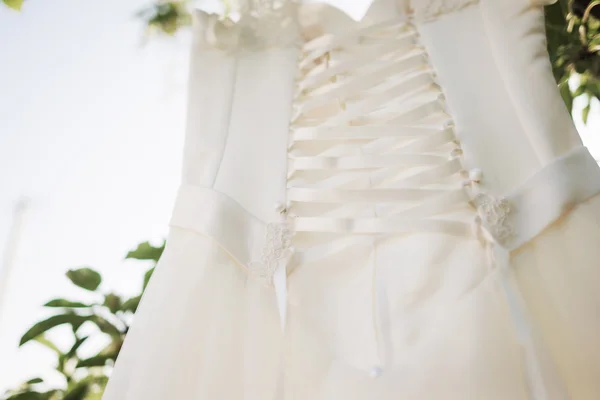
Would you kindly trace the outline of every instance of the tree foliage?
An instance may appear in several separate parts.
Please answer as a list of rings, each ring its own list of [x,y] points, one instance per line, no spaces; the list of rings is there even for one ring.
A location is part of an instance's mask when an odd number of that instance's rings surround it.
[[[553,68],[554,75],[562,96],[569,110],[573,111],[573,99],[582,95],[587,101],[582,117],[586,123],[593,99],[600,100],[600,0],[560,0],[546,8],[546,27],[548,42],[548,48]],[[146,22],[150,32],[172,35],[190,24],[189,10],[182,1],[161,1],[139,14]]]
[[[10,8],[15,10],[18,11],[20,10],[23,4],[23,0],[2,0],[3,3]]]
[[[548,40],[548,48],[556,80],[563,98],[569,110],[573,111],[573,100],[581,96],[585,99],[586,105],[583,110],[582,118],[586,123],[593,100],[600,100],[600,0],[559,0],[546,8],[546,28]],[[153,0],[154,2],[136,15],[146,23],[148,33],[155,33],[173,35],[191,24],[191,20],[189,0]],[[21,8],[24,0],[1,0],[8,6],[16,10]],[[227,10],[230,0],[222,0]]]
[[[592,100],[600,100],[600,0],[561,0],[551,6],[547,7],[546,18],[546,27],[548,39],[548,48],[554,71],[554,75],[560,89],[561,94],[568,108],[572,110],[574,98],[582,96],[587,102],[583,110],[582,120],[586,123],[591,108]]]
[[[586,123],[590,111],[592,102],[600,100],[600,0],[559,0],[546,8],[546,28],[548,40],[548,48],[553,67],[554,75],[564,101],[569,110],[573,111],[573,100],[580,96],[585,99],[586,105],[583,110],[582,120]],[[173,35],[191,24],[191,20],[189,0],[153,0],[154,2],[136,15],[146,23],[148,33],[153,33]],[[1,0],[8,6],[16,10],[21,8],[23,0]],[[227,10],[230,0],[222,0]]]
[[[16,388],[5,393],[2,398],[6,400],[100,400],[108,379],[108,374],[111,365],[115,362],[143,293],[156,264],[164,249],[164,243],[157,247],[145,242],[127,254],[126,258],[148,262],[152,265],[144,274],[138,295],[128,298],[124,298],[112,292],[103,290],[101,286],[102,278],[98,272],[88,267],[69,270],[66,275],[73,285],[91,293],[96,300],[92,302],[83,302],[76,300],[58,298],[48,301],[44,306],[53,311],[53,315],[33,325],[21,338],[20,345],[40,345],[52,351],[55,357],[55,369],[63,377],[64,384],[60,387],[50,387],[41,377],[34,377]],[[61,326],[68,326],[72,336],[70,348],[62,349],[48,338],[47,333]],[[85,356],[80,349],[90,338],[97,339],[102,338],[106,345],[94,354]],[[93,327],[91,335],[84,335],[81,328],[85,325]]]

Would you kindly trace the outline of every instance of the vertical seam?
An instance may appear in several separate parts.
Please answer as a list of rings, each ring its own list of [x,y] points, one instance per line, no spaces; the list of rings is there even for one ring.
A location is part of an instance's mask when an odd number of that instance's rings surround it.
[[[240,56],[236,51],[234,60],[233,69],[229,92],[227,115],[226,121],[221,131],[226,131],[223,139],[223,143],[216,171],[212,180],[210,187],[214,187],[215,183],[218,178],[222,165],[230,135],[230,130],[233,112],[234,104],[234,99],[236,90],[236,86],[238,75],[239,60]]]

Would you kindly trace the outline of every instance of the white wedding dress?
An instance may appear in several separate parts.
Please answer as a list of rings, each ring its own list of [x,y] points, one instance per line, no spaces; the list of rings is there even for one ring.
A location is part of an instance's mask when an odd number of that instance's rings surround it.
[[[547,57],[542,0],[376,0],[359,22],[330,5],[285,2],[243,13],[237,23],[197,11],[192,54],[188,126],[182,183],[174,211],[167,246],[141,304],[103,399],[109,400],[600,400],[600,169],[582,144],[558,93]]]

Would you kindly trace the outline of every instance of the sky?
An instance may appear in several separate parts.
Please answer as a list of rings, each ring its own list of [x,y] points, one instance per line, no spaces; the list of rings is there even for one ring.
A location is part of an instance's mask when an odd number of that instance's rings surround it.
[[[185,32],[174,38],[152,38],[143,45],[143,25],[134,14],[148,4],[148,0],[57,0],[45,1],[29,0],[20,15],[0,6],[0,252],[8,234],[15,204],[24,196],[29,199],[0,320],[0,393],[5,389],[48,370],[52,358],[34,344],[17,351],[18,340],[31,324],[44,315],[40,305],[54,297],[82,298],[85,294],[74,289],[63,275],[68,269],[91,265],[104,275],[103,287],[124,294],[136,294],[147,265],[123,260],[124,255],[142,241],[160,242],[166,235],[168,222],[179,181],[184,129],[189,37]],[[596,106],[587,128],[578,123],[583,139],[600,160],[600,112]]]
[[[43,314],[39,306],[55,295],[77,297],[83,294],[73,290],[64,276],[65,270],[89,265],[101,271],[104,277],[104,287],[124,293],[136,293],[147,265],[123,261],[124,255],[141,241],[152,240],[158,242],[164,238],[179,179],[184,130],[188,41],[186,34],[172,39],[152,39],[142,46],[144,29],[134,14],[148,4],[147,0],[107,0],[97,1],[61,0],[42,1],[30,0],[19,15],[0,4],[0,253],[7,236],[15,204],[23,195],[29,198],[29,205],[24,215],[18,250],[15,255],[3,312],[0,316],[0,391],[48,367],[49,357],[40,357],[41,349],[34,344],[17,353],[16,345],[21,334]]]

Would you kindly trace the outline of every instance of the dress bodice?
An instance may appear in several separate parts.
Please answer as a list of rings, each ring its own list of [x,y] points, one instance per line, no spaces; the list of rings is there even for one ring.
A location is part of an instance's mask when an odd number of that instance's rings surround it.
[[[481,0],[477,4],[420,26],[421,34],[445,92],[450,110],[459,128],[458,134],[464,146],[467,162],[485,170],[487,182],[492,190],[503,193],[517,187],[547,164],[581,144],[577,132],[557,90],[547,52],[542,6],[532,6],[527,0]]]
[[[321,35],[325,38],[350,32],[388,19],[405,18],[413,23],[444,92],[449,110],[457,124],[457,134],[464,145],[466,166],[483,170],[488,191],[501,194],[517,188],[547,164],[581,144],[575,128],[556,88],[546,50],[542,4],[532,4],[530,0],[459,0],[395,1],[377,0],[362,21],[355,21],[337,9],[323,4],[307,4],[299,8],[288,2],[262,20],[250,18],[249,24],[228,22],[214,15],[198,12],[191,74],[193,83],[203,86],[191,91],[187,154],[184,181],[205,186],[223,186],[239,202],[260,218],[270,216],[272,200],[280,198],[286,167],[287,132],[292,109],[301,43]],[[240,173],[254,189],[246,188],[236,182]],[[331,0],[334,5],[343,6],[343,0]],[[210,80],[199,79],[199,75],[212,76]]]
[[[171,220],[174,234],[165,251],[170,267],[161,270],[167,287],[147,305],[147,321],[154,321],[153,311],[175,298],[164,325],[174,334],[154,335],[175,344],[184,336],[196,344],[200,333],[206,346],[180,346],[177,353],[162,345],[141,347],[139,353],[161,364],[178,365],[177,374],[158,393],[144,368],[122,367],[119,386],[134,398],[279,399],[451,399],[484,398],[547,400],[598,397],[597,379],[580,371],[595,371],[599,353],[585,358],[598,341],[587,323],[596,310],[583,291],[598,292],[589,283],[597,281],[597,252],[581,252],[581,240],[592,244],[598,237],[600,168],[582,144],[556,88],[546,50],[542,0],[374,0],[327,0],[293,1],[246,0],[257,6],[229,19],[198,11],[194,27],[183,178]],[[564,385],[544,347],[549,345],[569,381]],[[539,340],[530,318],[535,317],[553,341]],[[532,314],[523,302],[522,286],[535,300]],[[541,241],[548,250],[521,258]],[[182,316],[184,329],[172,329],[171,316]],[[568,337],[564,328],[578,325],[583,335]],[[574,207],[589,200],[573,218],[564,218]],[[547,323],[550,309],[557,312],[556,323]],[[165,350],[159,356],[146,350],[151,347]],[[345,10],[344,4],[367,6]],[[192,309],[193,319],[180,310]],[[243,365],[251,374],[237,372]],[[113,390],[111,398],[124,398]],[[179,281],[170,278],[179,271]]]

